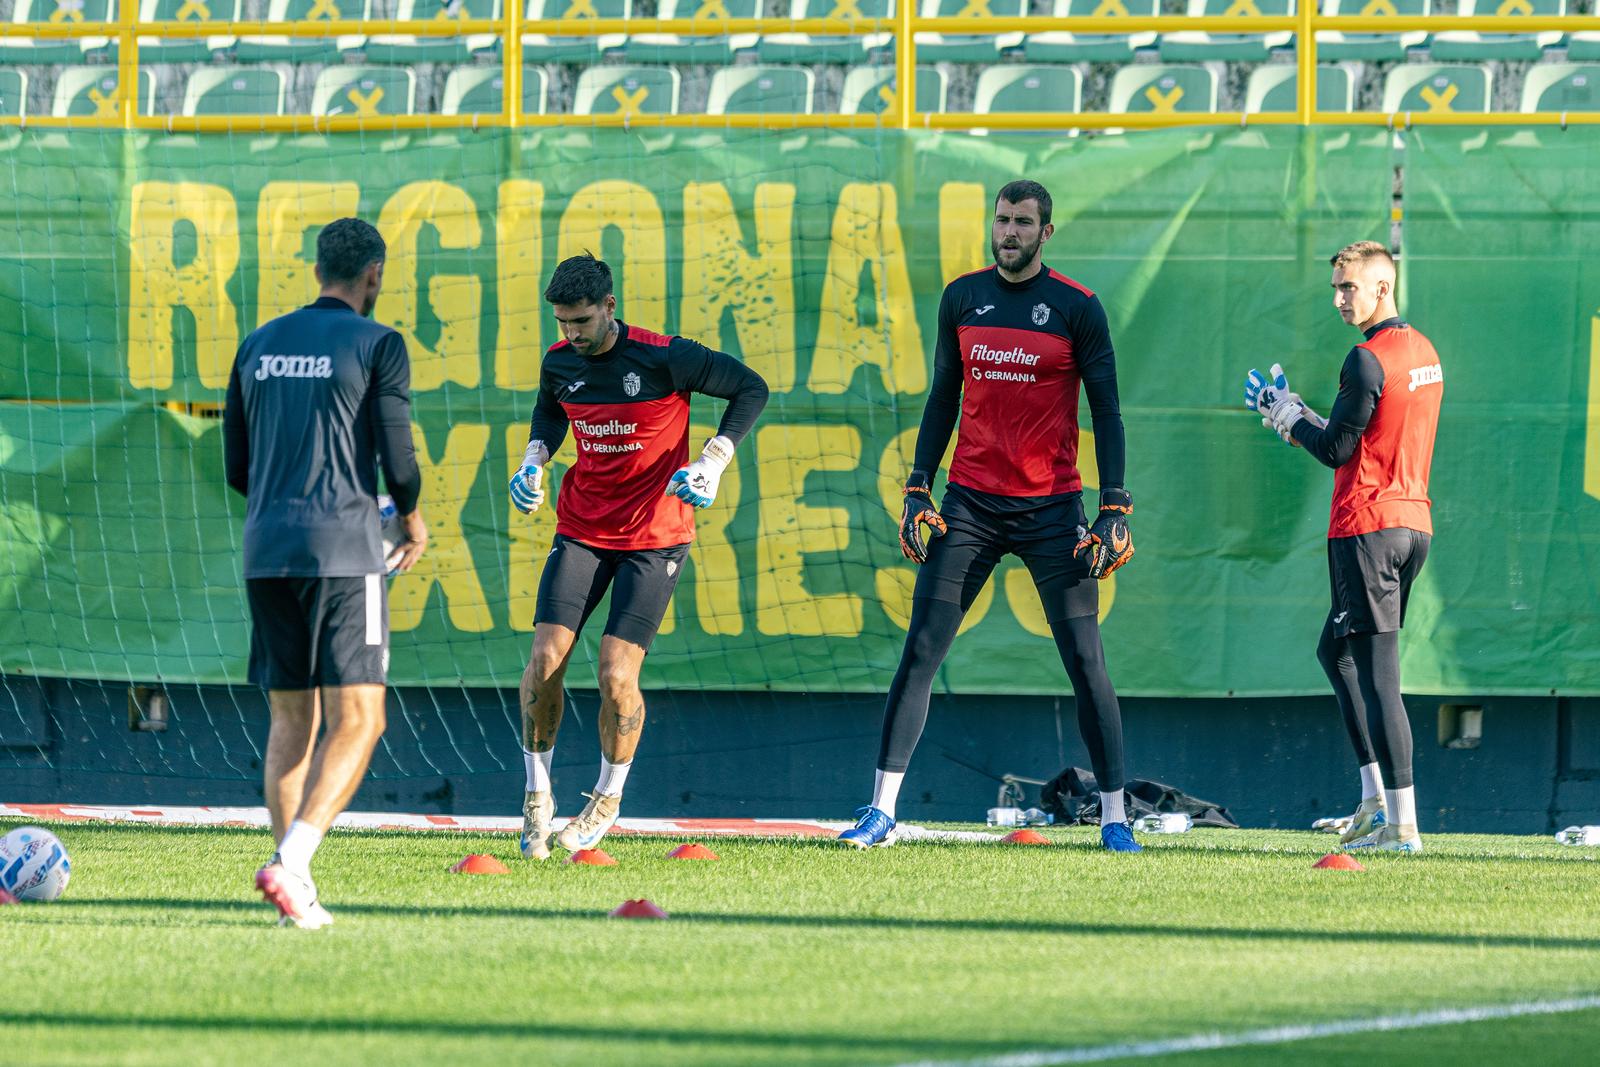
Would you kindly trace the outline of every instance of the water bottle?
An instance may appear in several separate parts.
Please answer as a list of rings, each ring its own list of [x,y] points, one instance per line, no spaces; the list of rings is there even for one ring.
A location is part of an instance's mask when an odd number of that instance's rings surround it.
[[[1571,826],[1555,834],[1555,840],[1559,843],[1566,845],[1577,845],[1600,846],[1600,825],[1588,825],[1586,826]]]
[[[1028,826],[1052,825],[1056,819],[1053,813],[1046,812],[1040,808],[1034,807],[1026,810],[1023,814],[1023,823]]]
[[[988,826],[1013,827],[1024,825],[1024,812],[1018,807],[995,807],[987,810],[987,822]]]
[[[1141,833],[1174,834],[1187,832],[1193,825],[1192,819],[1187,813],[1153,813],[1140,818],[1133,825],[1133,829]]]

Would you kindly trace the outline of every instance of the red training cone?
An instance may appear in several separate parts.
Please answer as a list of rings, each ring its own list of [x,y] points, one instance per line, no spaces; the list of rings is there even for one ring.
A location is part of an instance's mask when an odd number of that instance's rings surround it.
[[[687,860],[719,860],[718,855],[702,844],[696,843],[686,843],[675,848],[667,854],[667,858]]]
[[[1347,870],[1362,871],[1366,869],[1351,856],[1343,853],[1332,853],[1326,855],[1314,864],[1314,868],[1323,869]]]
[[[491,855],[483,854],[469,854],[449,869],[453,873],[481,875],[497,875],[510,873],[508,868],[500,861]]]
[[[668,916],[662,909],[647,899],[627,900],[609,913],[610,917],[653,919],[664,919]]]
[[[1032,829],[1025,828],[1014,831],[1001,839],[1005,843],[1024,845],[1050,845],[1050,841],[1040,833]]]
[[[587,865],[609,866],[618,864],[616,860],[603,850],[595,848],[581,850],[573,853],[568,859],[568,863]]]

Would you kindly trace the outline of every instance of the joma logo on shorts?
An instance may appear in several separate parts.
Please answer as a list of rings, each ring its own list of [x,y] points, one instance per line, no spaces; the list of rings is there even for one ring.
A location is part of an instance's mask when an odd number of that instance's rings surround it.
[[[331,356],[263,355],[254,377],[257,381],[263,381],[270,377],[332,378]]]
[[[1432,384],[1441,384],[1443,380],[1442,367],[1439,363],[1410,370],[1410,382],[1408,391],[1414,392],[1421,387]]]

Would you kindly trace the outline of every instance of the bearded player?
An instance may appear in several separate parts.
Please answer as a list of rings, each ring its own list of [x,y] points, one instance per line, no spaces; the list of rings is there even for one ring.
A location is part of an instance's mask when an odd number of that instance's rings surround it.
[[[509,486],[513,503],[526,514],[544,503],[543,471],[572,428],[577,457],[561,483],[555,534],[538,589],[531,657],[521,682],[526,787],[521,852],[530,859],[547,859],[555,806],[550,778],[554,746],[562,717],[564,677],[578,634],[609,588],[612,597],[599,652],[601,770],[588,804],[555,838],[569,852],[595,847],[617,820],[622,792],[646,717],[639,681],[642,664],[667,608],[694,535],[694,510],[712,505],[723,472],[764,406],[769,392],[761,377],[731,357],[680,337],[665,336],[616,320],[611,270],[587,253],[560,262],[544,294],[565,336],[544,355],[527,451]],[[717,432],[694,462],[688,456],[689,394],[696,392],[728,400]]]
[[[1412,764],[1412,736],[1401,693],[1398,638],[1411,588],[1428,555],[1432,531],[1428,484],[1443,387],[1441,360],[1429,340],[1397,314],[1395,265],[1384,245],[1366,240],[1345,247],[1331,258],[1335,308],[1343,321],[1363,331],[1364,341],[1350,350],[1341,369],[1338,394],[1326,421],[1310,410],[1290,388],[1281,367],[1274,364],[1271,381],[1254,369],[1246,379],[1246,406],[1263,415],[1263,424],[1335,471],[1327,547],[1332,603],[1316,653],[1333,687],[1361,767],[1363,800],[1342,839],[1348,848],[1420,853]]]
[[[928,714],[933,677],[952,645],[961,621],[1003,556],[1015,553],[1029,568],[1075,694],[1079,725],[1100,788],[1102,844],[1111,851],[1138,852],[1125,815],[1122,729],[1119,705],[1106,671],[1098,621],[1098,582],[1128,561],[1134,553],[1127,523],[1133,505],[1124,484],[1125,449],[1113,350],[1103,308],[1091,290],[1045,266],[1039,252],[1052,235],[1050,194],[1036,182],[1021,180],[1001,188],[995,203],[991,245],[995,265],[958,278],[946,287],[941,301],[933,378],[905,491],[900,533],[904,555],[919,565],[906,644],[888,695],[872,802],[854,813],[858,822],[840,840],[860,848],[893,843],[897,794]],[[1098,516],[1090,527],[1082,503],[1082,481],[1077,467],[1080,382],[1092,413],[1101,494]],[[960,415],[960,431],[941,510],[932,501],[932,482]],[[924,543],[924,524],[935,537]]]

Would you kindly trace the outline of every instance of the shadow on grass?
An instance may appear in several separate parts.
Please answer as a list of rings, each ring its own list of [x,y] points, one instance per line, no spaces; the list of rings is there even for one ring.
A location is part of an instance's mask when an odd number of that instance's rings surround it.
[[[1320,943],[1556,949],[1600,952],[1600,939],[1394,930],[1302,930],[1216,926],[1171,926],[1137,923],[1120,924],[1041,919],[1025,917],[993,919],[985,918],[729,913],[672,910],[673,921],[726,926],[796,927],[821,929],[975,933],[1024,933],[1030,935],[1140,937],[1172,937],[1197,940],[1254,941],[1292,941]],[[238,925],[264,927],[266,912],[258,902],[197,898],[125,898],[119,899],[58,901],[46,907],[24,907],[20,916],[38,915],[41,922],[90,917],[97,910],[151,909],[170,912],[185,910],[238,912]],[[433,917],[461,919],[507,919],[589,921],[610,919],[599,911],[492,905],[430,906],[341,902],[333,907],[336,915],[402,919]]]

